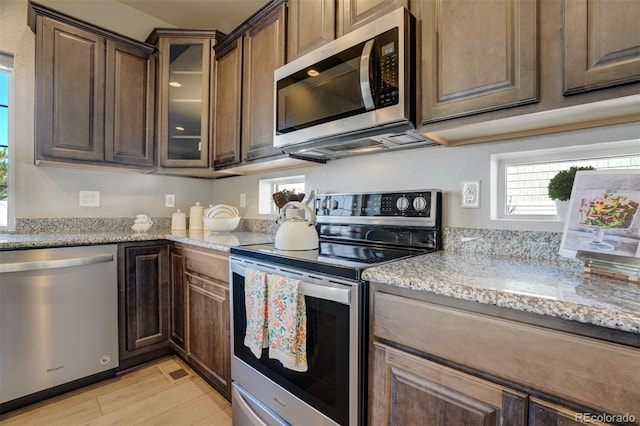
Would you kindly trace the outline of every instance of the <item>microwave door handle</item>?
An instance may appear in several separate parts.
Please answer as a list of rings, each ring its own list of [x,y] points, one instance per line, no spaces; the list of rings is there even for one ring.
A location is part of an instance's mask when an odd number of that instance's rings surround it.
[[[375,106],[371,92],[370,80],[369,78],[370,72],[371,56],[374,44],[373,38],[365,43],[360,60],[360,85],[362,98],[366,111],[374,110]]]

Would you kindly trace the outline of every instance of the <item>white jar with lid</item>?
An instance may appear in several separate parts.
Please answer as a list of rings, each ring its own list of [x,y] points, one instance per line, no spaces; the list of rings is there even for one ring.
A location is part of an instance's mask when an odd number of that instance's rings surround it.
[[[185,231],[186,229],[186,215],[178,209],[177,212],[172,213],[172,219],[171,230],[174,231]]]
[[[199,204],[201,203],[197,202],[190,209],[189,226],[189,230],[203,230],[203,219],[204,207]]]

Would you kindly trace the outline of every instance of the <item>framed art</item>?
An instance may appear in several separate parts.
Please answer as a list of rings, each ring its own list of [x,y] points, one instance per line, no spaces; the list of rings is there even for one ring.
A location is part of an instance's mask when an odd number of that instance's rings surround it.
[[[578,171],[575,178],[565,223],[560,250],[562,256],[575,257],[578,252],[605,255],[609,260],[619,258],[623,264],[627,258],[640,258],[640,204],[640,169],[629,169],[627,170],[602,170]]]

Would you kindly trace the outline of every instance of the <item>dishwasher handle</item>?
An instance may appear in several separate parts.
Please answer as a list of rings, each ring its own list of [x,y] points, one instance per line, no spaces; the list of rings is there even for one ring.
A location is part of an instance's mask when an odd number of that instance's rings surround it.
[[[114,256],[111,254],[103,254],[94,256],[69,258],[50,260],[35,261],[8,263],[0,264],[0,274],[3,273],[31,271],[81,266],[102,263],[106,263],[114,261]]]

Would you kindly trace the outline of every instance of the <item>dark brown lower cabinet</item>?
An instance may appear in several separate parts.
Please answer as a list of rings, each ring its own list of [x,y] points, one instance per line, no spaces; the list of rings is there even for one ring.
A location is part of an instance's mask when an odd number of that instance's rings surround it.
[[[168,352],[169,333],[168,310],[168,291],[169,287],[168,264],[168,245],[164,242],[145,242],[120,244],[118,250],[119,278],[119,345],[121,368],[137,363],[134,359],[143,360],[150,359],[158,355],[157,351]]]
[[[183,357],[186,357],[186,332],[187,328],[186,321],[186,310],[187,290],[184,277],[184,262],[182,248],[174,245],[169,246],[169,272],[170,276],[169,285],[169,338],[170,346]]]
[[[474,426],[503,425],[523,426],[527,424],[527,395],[424,359],[385,345],[376,343],[373,350],[374,377],[371,389],[373,402],[370,406],[370,424],[415,425],[447,426],[456,425]]]
[[[490,307],[435,297],[424,292],[415,292],[371,282],[370,307],[370,331],[368,401],[369,425],[495,425],[570,426],[582,424],[637,423],[640,398],[637,379],[640,368],[640,356],[635,335],[630,338],[605,329],[582,328],[580,324],[557,324],[552,329],[530,322],[538,319],[514,312],[511,318],[498,317],[505,313]],[[617,342],[602,340],[603,335],[610,339],[621,337]]]
[[[230,365],[229,316],[229,292],[226,286],[187,273],[186,278],[189,288],[188,304],[189,308],[189,333],[188,360],[211,381],[213,381],[217,388],[226,396],[230,396]]]
[[[181,245],[172,245],[171,254],[172,282],[171,287],[172,301],[171,312],[173,316],[171,320],[171,345],[189,364],[196,371],[226,398],[231,399],[229,283],[228,254],[220,251],[188,247]]]
[[[568,408],[535,398],[531,397],[529,405],[529,426],[575,426],[587,424],[596,425],[609,425],[609,423],[602,422],[599,417],[600,413],[586,412],[577,412]]]

